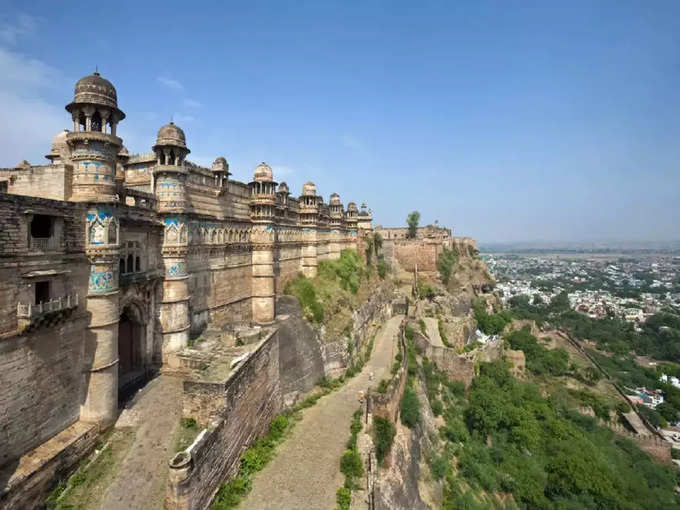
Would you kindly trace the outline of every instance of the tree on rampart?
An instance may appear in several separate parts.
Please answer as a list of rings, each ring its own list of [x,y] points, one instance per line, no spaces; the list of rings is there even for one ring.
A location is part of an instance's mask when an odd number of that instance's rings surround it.
[[[408,237],[413,239],[417,237],[416,236],[418,226],[420,218],[420,213],[417,211],[413,211],[408,214],[406,221],[408,226]]]

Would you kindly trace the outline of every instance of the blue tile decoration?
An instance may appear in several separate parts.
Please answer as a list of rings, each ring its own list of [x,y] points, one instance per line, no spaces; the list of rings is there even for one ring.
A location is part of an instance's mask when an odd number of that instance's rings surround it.
[[[109,271],[105,272],[92,271],[90,275],[88,288],[91,293],[106,293],[115,289],[115,282],[113,273]]]

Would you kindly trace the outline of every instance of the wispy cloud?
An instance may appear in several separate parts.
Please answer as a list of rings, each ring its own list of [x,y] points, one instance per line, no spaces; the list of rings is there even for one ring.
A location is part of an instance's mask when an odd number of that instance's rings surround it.
[[[164,76],[160,76],[156,78],[158,82],[167,87],[174,90],[183,90],[183,85],[178,81],[174,79]]]
[[[203,104],[198,101],[189,98],[185,98],[183,101],[184,106],[188,108],[198,109],[203,107]]]
[[[0,167],[14,165],[25,158],[33,163],[43,162],[43,156],[49,148],[52,138],[62,129],[70,127],[70,120],[62,105],[52,104],[42,97],[46,91],[59,86],[65,80],[59,71],[40,61],[0,48],[0,67],[3,71],[3,78],[0,82],[0,109],[4,118],[13,120],[9,122],[0,122]]]
[[[35,33],[37,25],[36,20],[32,17],[26,14],[20,13],[14,23],[4,23],[0,25],[0,40],[8,44],[15,44],[17,40],[20,36],[30,35]]]
[[[341,141],[344,146],[350,149],[359,150],[363,148],[363,145],[360,140],[353,136],[348,134],[344,134],[341,138]]]
[[[295,172],[293,167],[286,165],[282,165],[274,164],[271,165],[272,169],[275,179],[278,179],[282,177],[286,177],[294,174]]]
[[[181,114],[175,114],[173,117],[175,122],[178,124],[195,122],[196,118],[195,117],[191,115]]]

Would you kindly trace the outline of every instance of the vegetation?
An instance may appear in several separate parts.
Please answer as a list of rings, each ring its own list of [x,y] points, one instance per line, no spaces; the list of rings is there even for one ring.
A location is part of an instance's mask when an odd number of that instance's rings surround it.
[[[373,420],[373,440],[376,450],[376,455],[378,463],[381,464],[389,451],[390,451],[396,433],[396,429],[394,425],[390,420],[376,416]]]
[[[484,333],[488,335],[495,335],[499,334],[504,330],[505,326],[511,322],[513,318],[511,312],[505,311],[495,314],[488,314],[486,307],[486,301],[480,298],[473,301],[473,309],[474,315],[478,328]]]
[[[443,344],[447,347],[452,348],[453,346],[449,341],[445,331],[444,324],[442,320],[443,319],[438,319],[438,328],[440,336],[441,339]]]
[[[630,392],[639,387],[662,390],[665,402],[659,411],[649,412],[646,407],[641,412],[652,423],[658,426],[670,421],[674,423],[680,416],[680,389],[659,380],[661,374],[676,375],[680,370],[676,365],[662,364],[653,369],[640,366],[631,354],[631,350],[641,355],[649,355],[663,359],[675,361],[680,360],[680,317],[671,312],[665,312],[654,315],[641,327],[642,331],[637,332],[631,324],[616,318],[594,319],[570,309],[568,299],[564,292],[555,296],[550,303],[535,305],[529,304],[527,296],[510,298],[511,312],[515,317],[532,319],[540,323],[548,322],[556,327],[564,329],[577,339],[594,341],[599,349],[607,351],[610,355],[590,349],[587,352],[609,376],[623,388]],[[585,371],[580,378],[591,385],[598,380],[599,374]]]
[[[414,239],[416,238],[418,225],[420,220],[420,213],[417,211],[413,211],[408,214],[406,221],[408,226],[408,237]]]
[[[458,255],[454,251],[444,248],[437,261],[437,268],[443,283],[447,285],[451,276],[453,272],[454,267],[458,261]]]
[[[286,415],[282,414],[275,417],[270,424],[268,433],[254,442],[241,456],[239,473],[229,481],[221,484],[212,506],[212,510],[226,510],[236,507],[252,488],[252,479],[254,474],[262,470],[273,457],[277,445],[283,440],[286,433],[293,425],[292,420]]]
[[[511,493],[518,506],[529,508],[608,508],[624,509],[677,507],[678,502],[674,493],[678,475],[673,470],[656,464],[629,440],[618,438],[609,430],[600,426],[593,420],[563,406],[564,399],[555,394],[545,399],[536,384],[516,381],[510,374],[503,360],[479,365],[480,375],[474,379],[467,399],[455,397],[447,390],[443,400],[446,404],[444,412],[446,423],[440,433],[457,457],[458,478],[449,464],[445,475],[444,508],[459,508],[463,501],[474,496],[476,507],[487,508],[479,496],[480,489],[489,495],[502,492]],[[434,466],[433,475],[441,475],[441,466]]]
[[[339,332],[346,328],[351,322],[351,310],[360,304],[365,298],[367,290],[360,291],[364,283],[370,281],[370,272],[361,257],[354,249],[344,249],[337,260],[319,260],[317,277],[310,279],[300,273],[285,286],[284,293],[297,297],[308,320],[315,323],[328,322],[333,319],[340,319],[339,309],[344,312],[343,323],[338,325]]]
[[[563,375],[567,372],[569,364],[569,355],[567,351],[563,349],[548,349],[539,344],[536,338],[531,334],[528,325],[520,330],[512,332],[504,336],[512,349],[524,351],[526,362],[526,366],[533,374],[547,374],[557,376]]]
[[[194,418],[181,418],[178,437],[175,447],[175,451],[179,452],[184,450],[190,446],[196,438],[201,430]]]
[[[358,488],[357,480],[364,475],[363,462],[357,448],[357,437],[363,426],[361,419],[362,417],[362,412],[360,408],[353,415],[352,421],[350,428],[351,435],[347,445],[347,449],[342,456],[340,463],[340,470],[345,476],[344,486],[336,492],[336,497],[337,507],[341,510],[348,510],[351,500],[351,490]]]
[[[118,466],[123,460],[134,440],[134,434],[128,429],[114,429],[103,436],[97,448],[69,479],[61,482],[50,494],[45,503],[47,510],[72,510],[99,506],[107,487],[111,481]]]
[[[540,325],[546,321],[556,327],[568,330],[572,336],[582,340],[587,339],[596,342],[598,348],[612,353],[625,356],[632,350],[641,355],[648,355],[660,360],[680,362],[680,315],[669,312],[656,313],[641,325],[641,331],[636,332],[632,324],[617,318],[594,319],[570,309],[567,294],[564,292],[555,296],[550,303],[529,304],[529,296],[515,296],[509,300],[512,314],[517,318],[534,320]]]
[[[401,400],[401,422],[410,428],[412,428],[416,426],[420,419],[420,403],[414,389],[409,385],[407,385]]]

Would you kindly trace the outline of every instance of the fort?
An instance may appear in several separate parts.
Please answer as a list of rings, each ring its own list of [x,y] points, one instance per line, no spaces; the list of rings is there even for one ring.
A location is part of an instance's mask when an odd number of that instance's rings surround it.
[[[95,72],[76,82],[73,101],[66,106],[74,127],[56,135],[44,165],[21,164],[0,170],[0,489],[0,508],[39,500],[58,477],[64,477],[93,446],[95,436],[118,419],[122,399],[159,372],[180,374],[185,384],[181,395],[183,414],[197,417],[206,430],[199,448],[212,443],[210,465],[212,484],[195,484],[196,465],[170,488],[169,505],[178,508],[204,508],[219,482],[232,470],[241,450],[267,427],[268,419],[324,376],[342,368],[347,358],[346,339],[321,343],[292,304],[283,305],[291,313],[280,314],[281,296],[286,283],[299,274],[314,278],[319,261],[338,258],[345,248],[363,253],[365,238],[374,233],[371,210],[350,201],[345,208],[336,192],[325,203],[313,182],[307,182],[295,198],[285,182],[276,183],[270,165],[259,163],[249,184],[231,180],[227,159],[218,156],[209,168],[192,163],[184,130],[172,122],[159,128],[151,153],[131,155],[117,134],[118,123],[125,119],[113,84]],[[386,257],[410,270],[416,265],[432,272],[443,247],[476,250],[473,240],[451,238],[451,230],[425,227],[414,240],[404,240],[403,229],[377,229],[386,240]],[[198,352],[187,347],[207,331],[233,331],[239,327],[263,327],[236,371],[227,369],[211,380],[202,370],[221,350]],[[352,335],[359,345],[373,329],[373,321],[389,316],[391,294],[385,291],[354,312]],[[224,421],[227,410],[242,419]],[[187,497],[188,485],[197,493]]]

